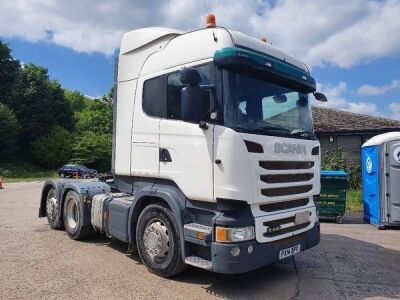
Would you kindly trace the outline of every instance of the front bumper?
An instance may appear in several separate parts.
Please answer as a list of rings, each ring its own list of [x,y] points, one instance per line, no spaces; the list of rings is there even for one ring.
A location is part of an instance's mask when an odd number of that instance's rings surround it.
[[[301,251],[303,251],[319,244],[320,240],[320,226],[319,222],[316,222],[313,228],[301,234],[289,238],[267,243],[259,243],[254,240],[253,241],[238,243],[226,244],[214,242],[211,245],[212,271],[220,273],[231,274],[247,272],[273,263],[279,261],[279,251],[296,245],[301,244]],[[240,254],[236,257],[232,256],[230,252],[233,247],[240,247]],[[249,255],[248,248],[251,244],[254,248],[253,252]]]

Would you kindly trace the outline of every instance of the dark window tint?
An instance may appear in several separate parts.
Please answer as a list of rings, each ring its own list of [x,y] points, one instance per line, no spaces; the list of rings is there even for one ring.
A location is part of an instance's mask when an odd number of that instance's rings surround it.
[[[181,110],[181,93],[183,88],[190,86],[182,83],[179,79],[179,74],[180,73],[176,72],[169,75],[167,81],[168,81],[167,92],[167,118],[180,120],[182,119]],[[198,85],[206,91],[209,99],[210,98],[209,94],[210,84],[210,65],[202,65],[204,66],[194,67],[199,73],[201,77],[201,81]],[[209,102],[208,105],[209,108]]]
[[[164,90],[163,85],[163,80],[161,76],[160,77],[156,77],[148,80],[144,82],[143,93],[143,109],[146,114],[150,116],[157,117],[162,117],[162,112],[163,94]]]

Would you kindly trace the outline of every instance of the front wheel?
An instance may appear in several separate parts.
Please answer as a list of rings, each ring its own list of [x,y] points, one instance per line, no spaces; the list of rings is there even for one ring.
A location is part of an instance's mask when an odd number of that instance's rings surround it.
[[[64,208],[63,212],[64,224],[67,234],[68,233],[69,237],[75,240],[79,240],[83,239],[87,237],[91,234],[93,230],[92,226],[83,226],[83,213],[80,204],[80,199],[78,194],[74,191],[69,191],[66,196],[64,203]]]
[[[136,231],[136,242],[139,255],[142,261],[149,271],[161,277],[170,277],[182,271],[185,267],[182,256],[178,227],[172,212],[167,208],[158,204],[153,204],[146,207],[141,213],[138,220]]]

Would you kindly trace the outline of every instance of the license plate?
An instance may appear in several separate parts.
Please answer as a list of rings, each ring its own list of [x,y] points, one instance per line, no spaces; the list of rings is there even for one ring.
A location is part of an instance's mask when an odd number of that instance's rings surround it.
[[[289,248],[284,249],[279,252],[279,259],[283,259],[294,255],[300,252],[301,246],[300,244],[293,246]]]
[[[304,211],[306,212],[303,212],[295,214],[295,223],[296,225],[303,224],[309,222],[310,213],[308,211]]]

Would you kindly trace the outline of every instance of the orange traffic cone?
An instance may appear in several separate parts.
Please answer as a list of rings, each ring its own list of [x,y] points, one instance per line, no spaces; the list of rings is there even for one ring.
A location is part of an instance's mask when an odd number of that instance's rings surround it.
[[[75,176],[76,174],[75,178],[78,179],[79,179],[79,173],[77,171],[76,173]]]
[[[3,180],[0,176],[0,189],[4,189],[3,184]]]

